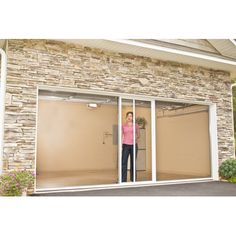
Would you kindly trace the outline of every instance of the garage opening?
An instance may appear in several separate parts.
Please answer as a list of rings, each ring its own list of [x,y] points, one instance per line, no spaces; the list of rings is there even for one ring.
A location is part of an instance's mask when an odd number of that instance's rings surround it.
[[[117,96],[39,89],[38,99],[37,142],[36,165],[36,189],[61,189],[75,187],[103,186],[146,183],[157,183],[161,181],[172,181],[208,178],[212,177],[210,126],[210,111],[208,105],[200,105],[187,103],[158,101],[153,98],[147,98],[127,96]],[[132,143],[124,145],[123,129],[131,130]],[[126,114],[132,111],[132,125],[128,127]],[[124,146],[130,153],[124,169]],[[131,159],[131,151],[134,155]]]

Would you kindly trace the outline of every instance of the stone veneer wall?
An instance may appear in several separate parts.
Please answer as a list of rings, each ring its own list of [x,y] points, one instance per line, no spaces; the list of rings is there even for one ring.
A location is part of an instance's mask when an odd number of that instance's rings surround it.
[[[99,50],[66,43],[49,40],[9,40],[8,49],[8,72],[7,77],[5,127],[4,162],[4,170],[16,168],[20,168],[35,169],[36,104],[37,94],[37,85],[46,85],[75,88],[79,88],[104,91],[124,92],[125,93],[156,96],[166,98],[174,98],[199,101],[213,102],[217,104],[218,140],[220,161],[234,156],[232,121],[230,77],[228,72],[207,69],[201,67],[193,66],[171,62],[166,62],[138,56],[128,55]]]

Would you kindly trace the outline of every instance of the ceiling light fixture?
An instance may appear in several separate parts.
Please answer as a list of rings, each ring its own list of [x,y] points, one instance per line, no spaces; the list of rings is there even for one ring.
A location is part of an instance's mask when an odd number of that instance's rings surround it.
[[[93,108],[94,109],[98,107],[98,104],[96,103],[89,103],[86,105],[90,108]]]

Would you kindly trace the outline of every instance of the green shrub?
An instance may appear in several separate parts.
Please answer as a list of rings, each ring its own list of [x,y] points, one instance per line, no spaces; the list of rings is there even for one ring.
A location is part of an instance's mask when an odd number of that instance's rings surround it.
[[[236,177],[236,159],[230,159],[223,161],[220,166],[219,169],[219,175],[224,179],[229,180],[234,177]]]
[[[12,171],[5,173],[0,176],[0,195],[5,196],[21,196],[24,189],[32,187],[32,186],[34,182],[34,173],[24,170],[22,171]]]
[[[22,194],[22,190],[19,183],[16,180],[16,176],[14,174],[10,174],[11,173],[7,174],[3,174],[1,177],[0,175],[0,195],[3,196],[20,196]]]
[[[227,180],[232,183],[236,183],[236,176],[232,177],[229,179]]]

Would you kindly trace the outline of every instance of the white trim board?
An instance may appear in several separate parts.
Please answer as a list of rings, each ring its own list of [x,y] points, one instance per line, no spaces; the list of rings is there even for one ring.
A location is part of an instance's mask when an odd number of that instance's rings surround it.
[[[129,40],[112,40],[112,41],[125,44],[141,47],[151,49],[155,49],[153,50],[159,51],[171,53],[181,55],[192,57],[215,62],[219,62],[225,64],[232,65],[236,66],[236,61],[227,59],[219,58],[212,56],[202,54],[198,53],[190,52],[177,49],[169,48],[161,46],[155,45],[153,45],[145,43]]]
[[[89,89],[73,88],[57,86],[42,85],[38,85],[38,90],[42,90],[68,92],[78,93],[89,94],[108,96],[121,97],[126,99],[130,99],[134,98],[136,100],[145,100],[150,101],[155,100],[167,102],[174,102],[190,104],[203,105],[212,105],[215,103],[196,100],[179,99],[173,98],[166,98],[155,96],[143,95],[137,94],[121,93],[110,91],[94,89]]]

